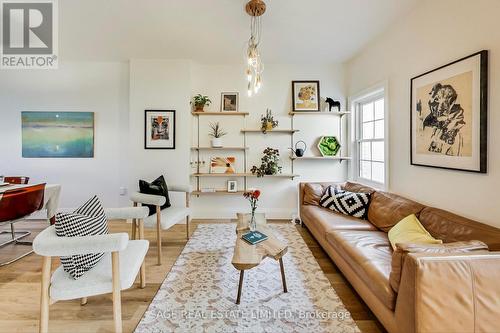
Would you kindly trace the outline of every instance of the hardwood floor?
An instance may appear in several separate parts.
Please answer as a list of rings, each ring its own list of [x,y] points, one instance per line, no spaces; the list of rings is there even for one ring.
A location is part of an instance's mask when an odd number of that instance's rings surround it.
[[[34,253],[17,262],[0,268],[0,332],[38,332],[38,326],[40,291],[41,258]],[[163,262],[161,266],[156,266],[156,246],[154,229],[146,229],[145,236],[150,242],[150,248],[146,260],[146,289],[138,289],[138,282],[130,289],[122,292],[122,311],[124,332],[133,332],[172,266],[186,244],[185,233],[185,225],[176,225],[163,233]],[[87,305],[81,306],[79,300],[57,302],[50,307],[49,332],[113,332],[113,319],[111,294],[89,298]],[[306,228],[296,227],[337,293],[342,300],[363,333],[386,332],[371,312],[352,288]],[[16,245],[9,245],[0,250],[0,262],[27,250],[28,246]],[[45,226],[42,222],[31,221],[16,224],[16,229],[27,228],[35,232],[25,239],[30,239]],[[110,232],[130,232],[130,224],[113,220],[110,224]],[[191,224],[191,234],[198,224],[221,222],[208,220],[194,220]],[[60,264],[55,258],[52,265],[54,269]],[[2,234],[0,242],[8,236]]]

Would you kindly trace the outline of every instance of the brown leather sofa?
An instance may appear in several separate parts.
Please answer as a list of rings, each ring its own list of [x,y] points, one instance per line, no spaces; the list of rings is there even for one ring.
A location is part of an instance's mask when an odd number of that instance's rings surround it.
[[[444,243],[461,241],[478,240],[486,244],[490,251],[500,251],[500,229],[476,222],[440,209],[426,206],[392,193],[384,192],[355,183],[300,183],[300,220],[307,227],[387,330],[392,333],[433,332],[500,332],[500,252],[477,251],[466,253],[409,253],[402,265],[399,288],[395,291],[390,281],[393,252],[386,233],[391,227],[408,215],[415,214],[424,226],[435,238],[442,239]],[[346,216],[318,206],[318,201],[324,189],[333,184],[339,185],[352,192],[372,192],[367,220]]]

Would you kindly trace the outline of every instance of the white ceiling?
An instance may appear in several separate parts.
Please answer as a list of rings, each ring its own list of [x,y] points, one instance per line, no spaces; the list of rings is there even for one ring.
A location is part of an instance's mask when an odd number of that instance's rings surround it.
[[[59,8],[60,56],[62,60],[126,60],[132,58],[182,58],[208,63],[236,63],[243,60],[246,41],[249,36],[249,17],[244,10],[246,0],[60,0]],[[406,15],[419,0],[266,0],[267,10],[263,17],[263,39],[261,49],[263,60],[268,63],[324,63],[343,62],[351,57],[372,39],[400,17]]]

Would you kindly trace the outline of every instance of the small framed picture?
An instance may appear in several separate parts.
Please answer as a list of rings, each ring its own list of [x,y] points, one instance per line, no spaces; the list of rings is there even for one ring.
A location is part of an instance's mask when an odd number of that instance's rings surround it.
[[[231,181],[227,181],[227,191],[232,193],[237,192],[237,181],[233,181],[229,180]]]
[[[175,149],[175,110],[145,110],[145,149]]]
[[[320,111],[320,85],[319,81],[292,81],[292,85],[293,111],[296,112]]]
[[[238,112],[239,94],[236,92],[223,92],[221,95],[221,111],[224,112]]]

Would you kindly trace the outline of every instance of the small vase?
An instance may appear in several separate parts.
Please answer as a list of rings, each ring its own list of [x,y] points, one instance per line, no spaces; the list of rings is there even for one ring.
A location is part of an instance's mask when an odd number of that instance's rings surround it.
[[[221,138],[213,138],[211,142],[213,148],[221,148],[223,147],[222,140]]]
[[[255,216],[255,210],[252,210],[250,224],[249,222],[249,227],[250,231],[255,231],[257,228]]]

